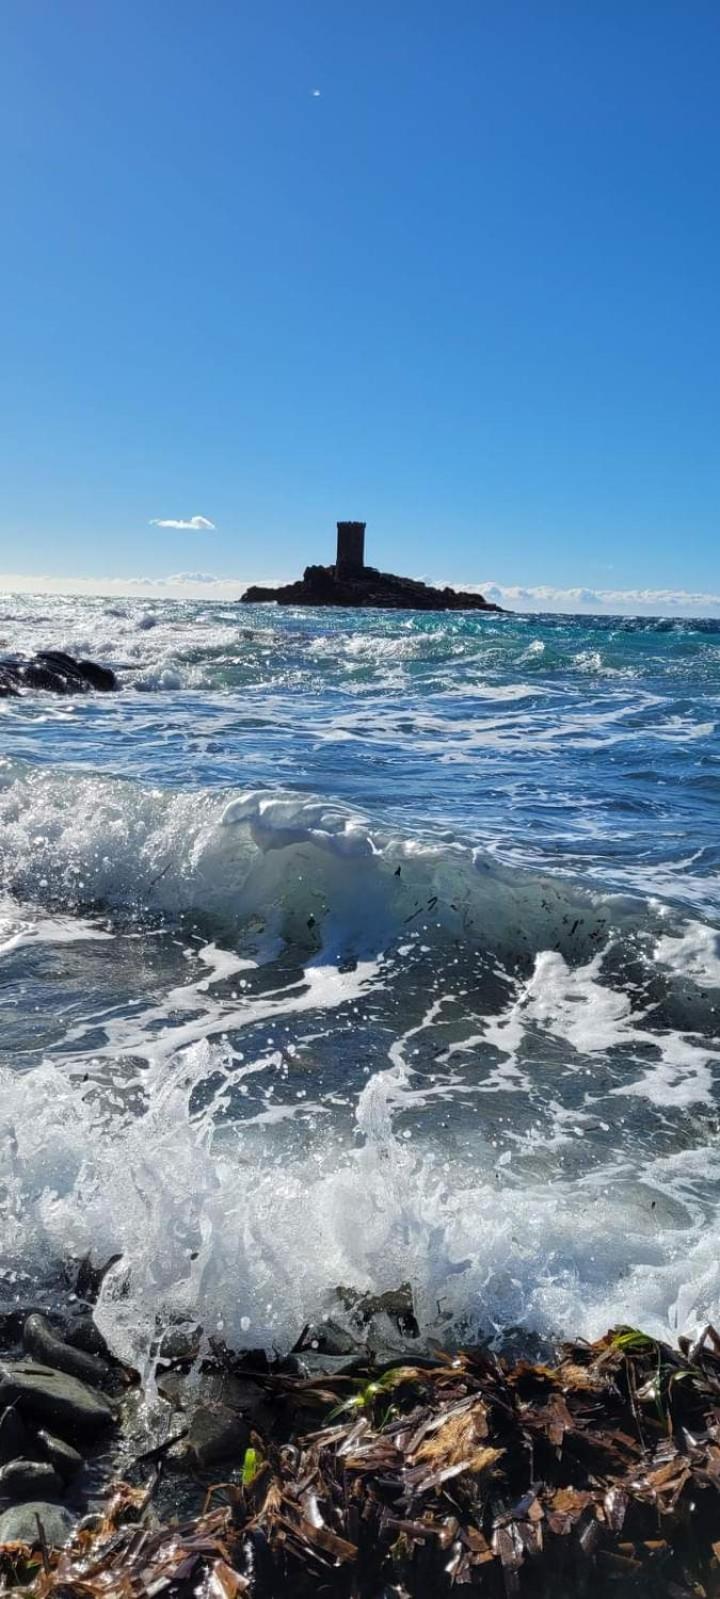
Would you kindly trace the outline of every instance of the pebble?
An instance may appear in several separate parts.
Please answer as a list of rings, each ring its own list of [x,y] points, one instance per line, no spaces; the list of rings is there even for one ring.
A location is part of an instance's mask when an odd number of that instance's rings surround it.
[[[84,1463],[82,1455],[70,1445],[62,1440],[57,1438],[44,1430],[39,1430],[37,1437],[37,1443],[41,1449],[44,1456],[64,1480],[68,1480],[79,1472],[82,1468]]]
[[[193,1414],[187,1442],[187,1454],[200,1469],[204,1469],[224,1460],[234,1459],[238,1466],[242,1466],[244,1455],[250,1439],[250,1428],[242,1416],[224,1406],[201,1406]]]
[[[63,1437],[94,1434],[111,1425],[114,1420],[114,1408],[106,1397],[72,1376],[31,1361],[0,1361],[0,1405],[17,1405],[23,1417],[39,1417],[42,1423],[51,1422]]]
[[[0,1498],[13,1499],[32,1499],[39,1493],[52,1498],[62,1497],[64,1485],[62,1480],[54,1468],[50,1463],[23,1459],[18,1459],[0,1467]]]
[[[107,1382],[110,1373],[107,1364],[97,1356],[71,1346],[55,1334],[47,1319],[37,1312],[28,1317],[23,1330],[23,1342],[27,1351],[45,1365],[74,1377],[96,1388],[102,1388]]]
[[[39,1521],[45,1541],[49,1547],[60,1547],[66,1543],[74,1527],[75,1519],[71,1512],[62,1506],[44,1501],[30,1501],[20,1505],[13,1506],[0,1515],[0,1544],[19,1542],[33,1546],[40,1544]]]

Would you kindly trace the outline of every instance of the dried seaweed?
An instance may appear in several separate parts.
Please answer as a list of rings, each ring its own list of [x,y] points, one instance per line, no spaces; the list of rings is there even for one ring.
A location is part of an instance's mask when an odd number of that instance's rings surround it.
[[[568,1344],[556,1366],[508,1363],[480,1349],[426,1361],[314,1380],[270,1370],[262,1377],[269,1405],[280,1417],[276,1436],[256,1437],[225,1483],[210,1488],[203,1513],[182,1526],[152,1526],[148,1489],[115,1485],[102,1524],[78,1533],[66,1550],[35,1553],[22,1545],[0,1549],[2,1581],[44,1599],[295,1599],[323,1595],[346,1599],[401,1599],[452,1594],[458,1587],[491,1599],[590,1594],[665,1596],[669,1599],[720,1599],[720,1342],[712,1329],[694,1346],[675,1349],[623,1327],[594,1343]],[[307,1416],[320,1413],[324,1424],[307,1433]]]

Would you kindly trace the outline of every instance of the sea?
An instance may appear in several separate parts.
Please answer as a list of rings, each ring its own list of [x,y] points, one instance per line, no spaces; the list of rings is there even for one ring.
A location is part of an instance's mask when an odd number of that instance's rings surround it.
[[[305,1326],[343,1317],[349,1296],[410,1286],[421,1341],[453,1347],[473,1339],[551,1341],[627,1324],[670,1339],[720,1319],[720,621],[283,609],[207,602],[0,596],[0,653],[62,648],[114,667],[120,692],[66,699],[35,691],[0,704],[0,1309],[72,1295],[79,1260],[106,1265],[96,1317],[117,1355],[142,1368],[162,1325],[190,1322],[231,1345],[289,1350]]]

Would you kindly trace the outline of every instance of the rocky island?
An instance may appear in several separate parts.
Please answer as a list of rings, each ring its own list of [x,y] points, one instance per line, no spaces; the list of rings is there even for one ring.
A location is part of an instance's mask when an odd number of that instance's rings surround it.
[[[468,610],[500,613],[502,608],[487,601],[481,594],[465,591],[456,591],[449,587],[435,588],[420,581],[380,571],[364,564],[365,522],[337,522],[337,553],[335,566],[308,565],[301,580],[277,587],[252,586],[242,596],[242,603],[274,602],[283,605],[326,606],[426,610]]]

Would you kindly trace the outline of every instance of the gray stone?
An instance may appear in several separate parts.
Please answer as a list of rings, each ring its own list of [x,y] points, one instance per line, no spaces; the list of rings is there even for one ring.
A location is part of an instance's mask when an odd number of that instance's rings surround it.
[[[44,1365],[72,1376],[96,1388],[104,1386],[109,1376],[109,1368],[102,1359],[66,1343],[54,1333],[47,1319],[37,1312],[28,1317],[23,1330],[23,1340],[26,1350]]]
[[[39,1418],[41,1423],[50,1424],[65,1437],[92,1435],[111,1425],[114,1419],[114,1408],[105,1396],[73,1377],[31,1361],[1,1361],[0,1366],[0,1405],[17,1405],[23,1417]]]
[[[72,1532],[75,1522],[73,1515],[64,1507],[43,1501],[32,1501],[10,1508],[0,1515],[0,1545],[17,1542],[33,1546],[41,1543],[38,1521],[42,1529],[42,1536],[49,1547],[60,1547],[66,1543]]]
[[[79,1472],[84,1464],[82,1455],[69,1444],[41,1429],[37,1436],[37,1444],[42,1451],[43,1456],[55,1469],[64,1480],[68,1480]]]
[[[200,1405],[192,1416],[186,1448],[186,1455],[191,1463],[204,1470],[221,1461],[233,1460],[241,1466],[250,1437],[250,1428],[242,1416],[224,1405]]]
[[[24,1459],[16,1459],[0,1468],[0,1498],[16,1500],[31,1499],[40,1494],[52,1499],[63,1496],[63,1481],[50,1463]]]
[[[158,1392],[175,1408],[181,1410],[192,1410],[199,1404],[221,1405],[248,1415],[256,1415],[266,1398],[265,1391],[262,1386],[251,1379],[238,1374],[221,1371],[208,1371],[198,1374],[169,1371],[162,1374],[157,1380]]]

